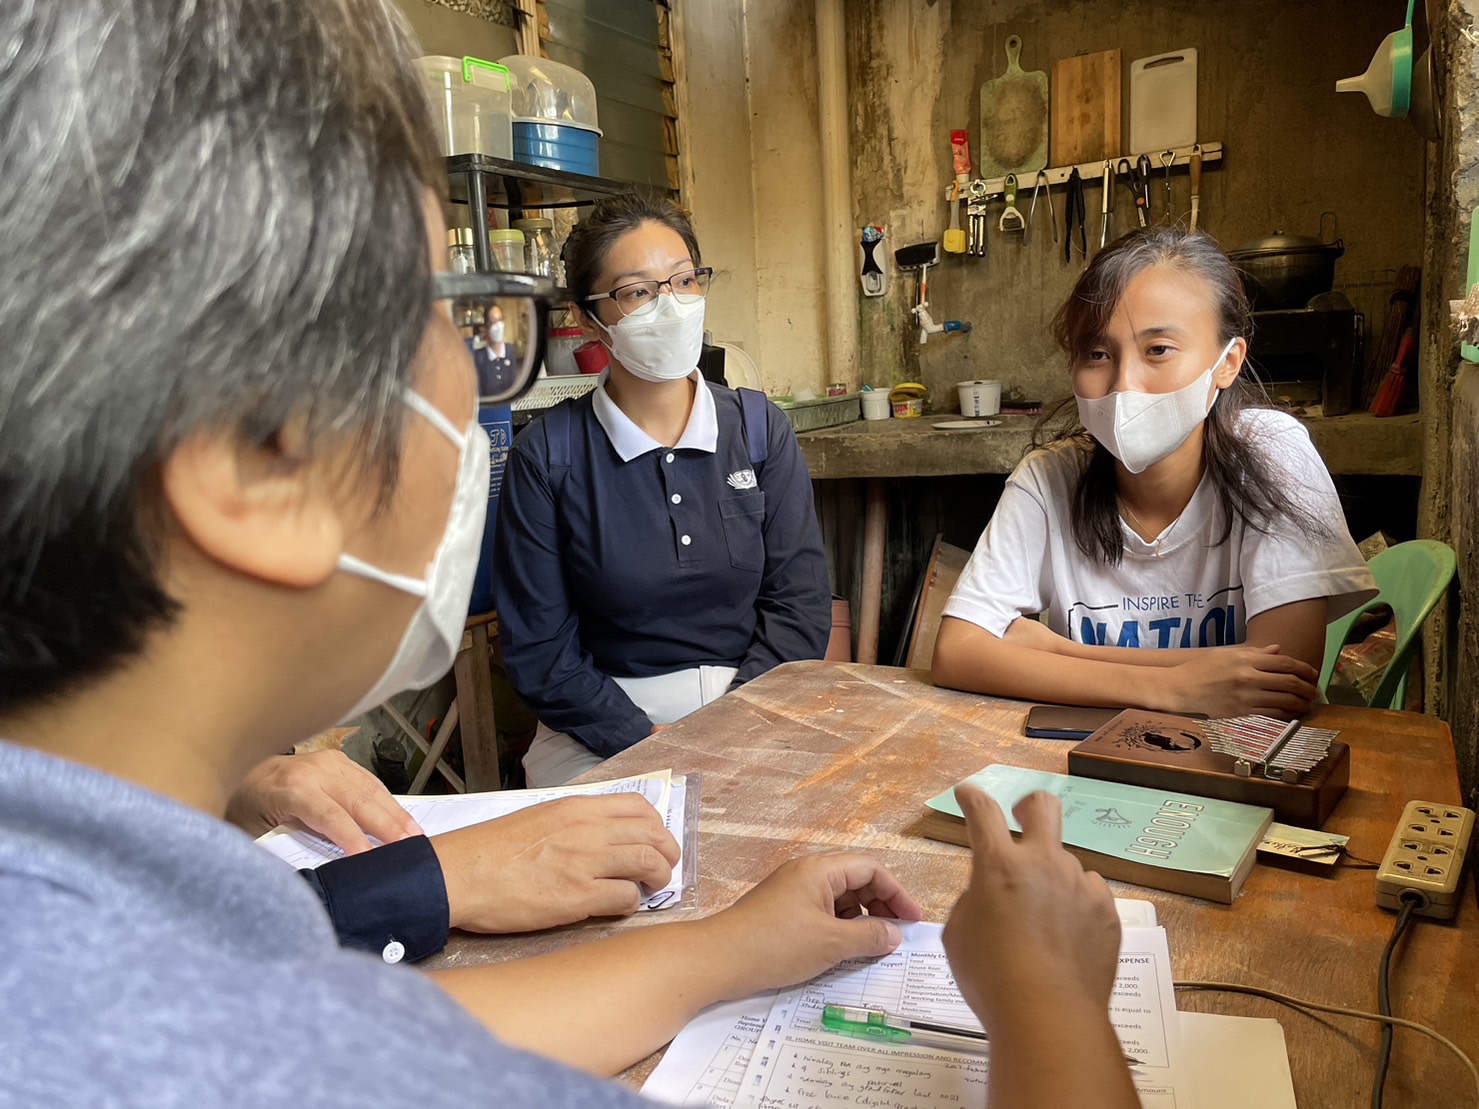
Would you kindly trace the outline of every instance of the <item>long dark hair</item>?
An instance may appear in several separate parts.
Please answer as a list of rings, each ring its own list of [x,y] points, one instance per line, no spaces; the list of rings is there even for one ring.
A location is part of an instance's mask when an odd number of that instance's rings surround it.
[[[1213,302],[1220,344],[1251,334],[1251,311],[1240,280],[1228,257],[1209,235],[1174,225],[1137,228],[1097,254],[1053,319],[1054,339],[1074,363],[1101,341],[1128,283],[1136,276],[1154,265],[1165,265],[1203,279]],[[1223,512],[1223,528],[1215,543],[1227,542],[1235,524],[1266,531],[1274,521],[1285,518],[1310,537],[1323,536],[1329,529],[1291,496],[1282,477],[1240,424],[1244,410],[1272,405],[1246,360],[1239,375],[1218,397],[1207,418],[1204,453],[1206,472]],[[1117,567],[1122,559],[1124,540],[1118,509],[1118,474],[1114,457],[1078,423],[1075,403],[1071,396],[1047,413],[1034,435],[1033,449],[1065,441],[1084,452],[1084,465],[1074,490],[1070,516],[1076,544],[1088,560]]]
[[[562,248],[567,286],[578,304],[591,295],[608,251],[621,236],[649,221],[675,231],[684,242],[694,266],[702,265],[698,244],[690,219],[677,205],[661,195],[635,193],[601,200],[571,231]]]

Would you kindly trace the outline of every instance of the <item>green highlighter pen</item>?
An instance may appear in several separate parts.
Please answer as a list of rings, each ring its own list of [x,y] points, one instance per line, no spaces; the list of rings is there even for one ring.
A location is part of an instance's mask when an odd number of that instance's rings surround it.
[[[944,1047],[965,1051],[983,1053],[989,1050],[987,1038],[983,1031],[916,1020],[891,1014],[885,1011],[828,1003],[823,1009],[822,1024],[829,1030],[885,1042]]]
[[[969,1028],[922,1021],[891,1014],[886,1011],[836,1004],[825,1004],[821,1023],[830,1031],[873,1039],[882,1042],[912,1044],[916,1046],[943,1047],[966,1052],[985,1053],[989,1051],[987,1036],[984,1031]],[[1126,1054],[1125,1061],[1131,1067],[1143,1066],[1142,1060]]]

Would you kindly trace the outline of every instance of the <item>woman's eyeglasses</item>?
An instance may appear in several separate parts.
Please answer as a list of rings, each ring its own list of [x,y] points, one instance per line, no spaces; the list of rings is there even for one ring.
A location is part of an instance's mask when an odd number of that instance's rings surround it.
[[[556,290],[552,281],[544,277],[505,273],[456,274],[440,273],[433,275],[436,299],[450,301],[451,318],[468,341],[474,339],[496,307],[502,313],[503,349],[496,357],[491,347],[470,344],[478,381],[479,401],[495,405],[515,400],[532,386],[543,363],[547,320]]]
[[[610,291],[582,298],[586,304],[606,299],[614,300],[624,317],[645,315],[657,306],[659,293],[666,288],[678,303],[686,304],[705,298],[713,273],[712,267],[702,267],[679,272],[662,281],[647,280],[630,283]]]

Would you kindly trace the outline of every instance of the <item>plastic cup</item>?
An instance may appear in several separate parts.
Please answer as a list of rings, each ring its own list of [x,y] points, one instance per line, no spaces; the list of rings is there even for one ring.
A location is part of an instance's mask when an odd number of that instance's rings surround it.
[[[581,374],[596,374],[607,368],[609,364],[609,357],[605,345],[593,340],[575,348],[573,358]]]

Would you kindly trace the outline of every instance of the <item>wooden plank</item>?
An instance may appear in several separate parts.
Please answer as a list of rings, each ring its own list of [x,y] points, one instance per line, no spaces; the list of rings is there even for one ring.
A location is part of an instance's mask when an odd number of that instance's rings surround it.
[[[865,519],[860,611],[858,618],[857,655],[860,661],[868,663],[876,662],[878,657],[887,526],[887,486],[882,478],[873,478],[868,481]]]
[[[816,479],[888,477],[933,477],[962,474],[1009,474],[1028,450],[1038,416],[1002,416],[998,428],[974,432],[934,433],[931,419],[866,421],[797,435],[810,475]],[[1416,413],[1381,419],[1364,412],[1340,416],[1301,418],[1328,469],[1335,474],[1418,475],[1422,473],[1421,417]]]
[[[927,670],[931,667],[934,646],[943,616],[943,610],[972,552],[944,542],[942,537],[932,553],[920,601],[918,615],[911,639],[905,665],[911,668]]]
[[[1063,771],[1067,745],[1022,734],[1028,704],[934,688],[921,671],[820,662],[784,665],[620,754],[589,776],[595,780],[669,767],[703,773],[698,910],[707,913],[729,904],[784,859],[825,848],[863,850],[880,856],[924,907],[926,919],[942,922],[967,879],[968,851],[910,834],[924,800],[992,761]],[[1394,917],[1375,905],[1371,872],[1346,869],[1327,879],[1259,865],[1231,907],[1115,883],[1116,895],[1150,899],[1167,929],[1177,977],[1249,983],[1362,1010],[1372,1007],[1375,969]],[[1339,729],[1353,750],[1351,787],[1328,823],[1329,830],[1351,836],[1350,849],[1361,858],[1381,858],[1406,801],[1415,796],[1451,804],[1460,798],[1452,738],[1443,722],[1414,714],[1322,706],[1313,722]],[[1453,924],[1419,924],[1395,969],[1393,989],[1401,1016],[1436,1026],[1472,1056],[1479,1050],[1479,912],[1469,891]],[[1184,993],[1178,1003],[1186,1009],[1279,1018],[1284,1027],[1301,1109],[1344,1109],[1366,1103],[1379,1034],[1375,1026],[1330,1018],[1306,1019],[1252,998]],[[1424,1037],[1401,1034],[1387,1086],[1387,1109],[1433,1106],[1435,1090],[1468,1090],[1471,1079],[1456,1059]],[[454,937],[445,953],[427,964],[468,966],[551,951],[628,928],[661,925],[651,914],[616,923],[596,923],[528,937]],[[622,1076],[636,1086],[657,1062],[656,1054]]]
[[[1121,154],[1121,52],[1115,49],[1055,61],[1053,65],[1051,95],[1050,163],[1055,166],[1115,158]]]
[[[501,779],[490,662],[489,625],[482,623],[473,626],[467,634],[471,641],[459,653],[454,664],[466,786],[469,793],[501,789]]]

